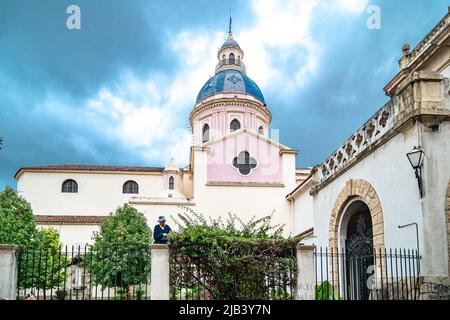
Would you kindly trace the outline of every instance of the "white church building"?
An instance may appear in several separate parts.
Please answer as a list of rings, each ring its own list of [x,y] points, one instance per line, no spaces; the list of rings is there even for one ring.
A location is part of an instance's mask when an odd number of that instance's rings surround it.
[[[111,212],[125,203],[129,203],[145,214],[150,225],[156,222],[159,215],[167,216],[171,225],[170,216],[175,216],[185,207],[215,218],[221,217],[226,218],[229,213],[235,214],[245,221],[255,216],[260,217],[272,214],[275,221],[286,225],[286,236],[294,233],[291,204],[285,197],[309,171],[295,169],[297,151],[269,138],[269,131],[272,115],[258,86],[247,74],[243,61],[244,52],[233,38],[230,27],[228,38],[218,52],[218,63],[214,74],[201,89],[189,118],[194,141],[190,154],[190,165],[179,169],[174,158],[164,167],[138,167],[83,165],[64,165],[20,168],[16,175],[18,191],[30,202],[39,224],[46,226],[50,225],[58,229],[63,243],[71,245],[83,245],[91,242],[92,231],[97,230],[100,222]]]
[[[230,29],[227,39],[217,54],[218,62],[214,75],[201,89],[189,118],[193,135],[189,166],[178,168],[174,158],[165,168],[85,165],[58,165],[20,168],[15,176],[18,190],[31,204],[39,225],[52,226],[59,230],[62,242],[69,245],[90,243],[92,234],[107,215],[126,202],[145,214],[151,226],[159,215],[174,216],[185,207],[215,218],[232,213],[244,220],[273,214],[274,222],[285,224],[286,237],[300,234],[313,236],[306,243],[329,248],[344,248],[362,227],[370,233],[369,245],[378,250],[386,248],[403,248],[418,249],[423,257],[422,273],[429,276],[449,277],[450,222],[450,14],[447,14],[413,50],[406,44],[399,62],[400,70],[384,89],[390,100],[383,106],[321,164],[309,169],[296,169],[297,151],[278,142],[270,136],[271,112],[260,89],[247,75],[244,63],[244,52],[234,39]]]

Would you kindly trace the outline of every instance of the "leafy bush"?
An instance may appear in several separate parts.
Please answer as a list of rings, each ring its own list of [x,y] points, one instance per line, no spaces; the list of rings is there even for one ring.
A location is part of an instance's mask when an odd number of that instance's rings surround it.
[[[19,286],[22,288],[33,288],[48,289],[63,284],[65,277],[65,270],[70,261],[65,254],[61,254],[61,245],[58,232],[53,228],[43,228],[37,232],[35,240],[29,244],[26,248],[21,251],[20,267],[19,274]]]
[[[329,281],[325,281],[319,285],[316,285],[315,296],[316,300],[340,300],[342,299],[339,294],[339,291],[334,289],[332,285]]]
[[[129,205],[125,204],[124,206],[118,208],[115,213],[110,215],[100,226],[100,232],[95,232],[93,238],[95,242],[92,248],[85,258],[85,262],[90,272],[92,285],[100,285],[104,288],[118,287],[118,298],[123,298],[128,296],[130,286],[141,283],[146,283],[149,277],[151,265],[150,256],[151,231],[147,224],[144,215]]]
[[[23,288],[38,287],[36,288],[47,289],[56,286],[64,281],[63,270],[67,264],[67,260],[64,256],[60,257],[59,252],[61,244],[58,232],[52,228],[48,228],[38,229],[30,204],[12,188],[6,187],[0,194],[0,243],[18,245],[20,248],[20,254],[19,287]]]
[[[0,194],[0,243],[5,244],[13,244],[18,245],[23,249],[28,248],[32,242],[36,240],[38,231],[33,213],[30,204],[12,188],[6,187]]]
[[[216,220],[210,219],[208,223],[204,216],[184,207],[184,212],[174,219],[180,228],[180,232],[170,234],[171,252],[172,297],[176,297],[177,292],[183,294],[183,289],[195,288],[199,287],[205,289],[210,297],[214,299],[266,299],[289,298],[295,289],[296,269],[295,249],[300,239],[286,239],[282,238],[283,226],[271,224],[272,216],[264,217],[260,219],[253,218],[248,222],[244,222],[235,215],[229,214],[225,222],[220,218]],[[185,295],[190,295],[190,290],[185,291]]]
[[[56,293],[56,299],[59,300],[65,300],[67,295],[67,291],[65,290],[57,290]]]

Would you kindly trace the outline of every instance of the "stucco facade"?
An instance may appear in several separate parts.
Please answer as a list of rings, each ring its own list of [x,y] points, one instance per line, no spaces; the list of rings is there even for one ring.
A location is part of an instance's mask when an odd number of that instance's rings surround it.
[[[201,89],[189,118],[193,137],[189,166],[178,169],[175,158],[165,167],[56,166],[21,168],[16,175],[18,192],[30,202],[36,215],[60,216],[57,220],[76,215],[105,216],[124,203],[129,203],[145,214],[149,224],[153,224],[159,215],[175,216],[186,206],[208,217],[225,218],[230,213],[238,215],[244,221],[273,214],[275,224],[285,224],[285,235],[313,235],[305,243],[325,248],[346,248],[351,218],[356,214],[367,213],[371,238],[368,244],[378,252],[393,248],[417,250],[421,256],[421,274],[431,277],[447,277],[450,269],[450,138],[450,15],[446,15],[413,51],[405,44],[399,63],[400,71],[384,88],[389,100],[322,163],[310,169],[296,169],[296,151],[272,139],[269,133],[272,115],[259,88],[247,75],[243,62],[244,52],[230,34],[217,55],[219,61],[214,74]],[[46,223],[40,225],[56,225],[65,244],[81,244],[91,242],[91,233],[98,229],[98,224]],[[425,154],[418,179],[406,155],[418,146]],[[76,192],[64,192],[64,183],[69,179],[77,182]],[[126,181],[133,181],[139,188],[138,192],[124,193]],[[422,181],[423,195],[419,192],[418,181]],[[417,225],[418,235],[413,228]]]
[[[30,202],[41,227],[54,226],[60,232],[62,243],[69,245],[82,245],[92,242],[92,232],[99,230],[99,216],[106,216],[125,203],[131,204],[144,214],[149,224],[153,225],[161,214],[167,216],[172,227],[176,230],[177,226],[170,220],[187,207],[208,217],[225,219],[229,213],[237,215],[244,221],[273,214],[273,224],[284,224],[286,236],[293,234],[293,211],[285,196],[292,190],[305,171],[299,172],[295,165],[296,151],[271,139],[269,133],[272,116],[261,91],[256,84],[247,74],[243,62],[244,52],[233,38],[231,30],[227,39],[219,51],[215,76],[209,79],[201,89],[189,118],[192,130],[193,142],[189,166],[179,169],[174,158],[164,167],[137,167],[64,165],[21,168],[16,175],[18,192]],[[87,222],[76,216],[95,217]]]
[[[407,44],[403,48],[403,55],[399,61],[400,71],[385,87],[385,92],[391,99],[365,123],[323,163],[315,167],[310,178],[313,182],[308,192],[295,192],[289,196],[297,203],[313,202],[311,214],[314,229],[312,242],[317,246],[345,250],[348,238],[347,225],[355,211],[350,209],[355,202],[370,213],[370,224],[371,244],[376,251],[381,252],[385,249],[404,249],[419,250],[421,257],[421,274],[436,279],[449,276],[449,246],[448,185],[450,177],[450,162],[448,158],[450,151],[450,90],[448,45],[450,41],[450,15],[446,15],[413,51]],[[417,177],[406,155],[418,146],[424,153],[424,160]],[[307,213],[295,210],[295,220],[304,217]],[[419,191],[418,180],[422,181],[423,197]],[[419,231],[416,235],[415,225]]]

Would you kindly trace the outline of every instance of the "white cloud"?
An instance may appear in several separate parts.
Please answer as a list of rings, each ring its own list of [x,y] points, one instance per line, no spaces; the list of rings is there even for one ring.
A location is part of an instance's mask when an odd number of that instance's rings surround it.
[[[316,66],[317,47],[310,36],[310,25],[315,9],[319,5],[319,0],[309,0],[301,1],[289,0],[285,1],[271,0],[253,0],[252,9],[256,17],[254,26],[237,34],[236,38],[241,42],[247,58],[246,62],[250,75],[264,88],[279,83],[285,84],[280,89],[288,90],[302,84],[309,73],[313,71]],[[277,68],[277,61],[288,60],[291,65],[297,66],[301,65],[294,73],[294,79],[287,79],[283,69]],[[306,57],[297,54],[300,50],[306,53]],[[292,53],[287,57],[283,57],[287,51]]]
[[[86,101],[84,122],[88,125],[102,128],[101,132],[125,146],[139,151],[143,158],[148,160],[148,165],[164,162],[174,155],[179,165],[188,164],[191,135],[187,117],[195,102],[196,95],[209,76],[214,75],[214,68],[217,62],[217,50],[226,37],[224,30],[215,30],[196,29],[166,34],[168,47],[178,58],[178,69],[175,75],[171,77],[155,72],[142,79],[131,72],[124,72],[113,85],[101,89],[97,94]],[[263,90],[270,88],[284,95],[301,87],[317,67],[320,57],[320,46],[314,40],[311,30],[311,24],[318,10],[332,10],[342,14],[357,14],[363,12],[369,0],[335,0],[331,1],[315,0],[253,0],[250,7],[255,21],[248,29],[235,27],[235,37],[245,52],[245,62],[250,76],[260,85]]]
[[[338,11],[350,14],[357,14],[361,13],[365,11],[369,3],[369,0],[332,0],[331,2],[333,3],[332,8]]]

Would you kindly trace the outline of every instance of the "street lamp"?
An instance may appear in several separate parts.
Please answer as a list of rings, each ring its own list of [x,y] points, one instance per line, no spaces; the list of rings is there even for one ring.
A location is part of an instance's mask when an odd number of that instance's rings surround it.
[[[423,163],[425,153],[421,147],[414,147],[414,148],[411,152],[407,153],[407,157],[412,167],[415,171],[415,175],[418,182],[419,189],[421,198],[423,198],[423,188],[421,170]]]

